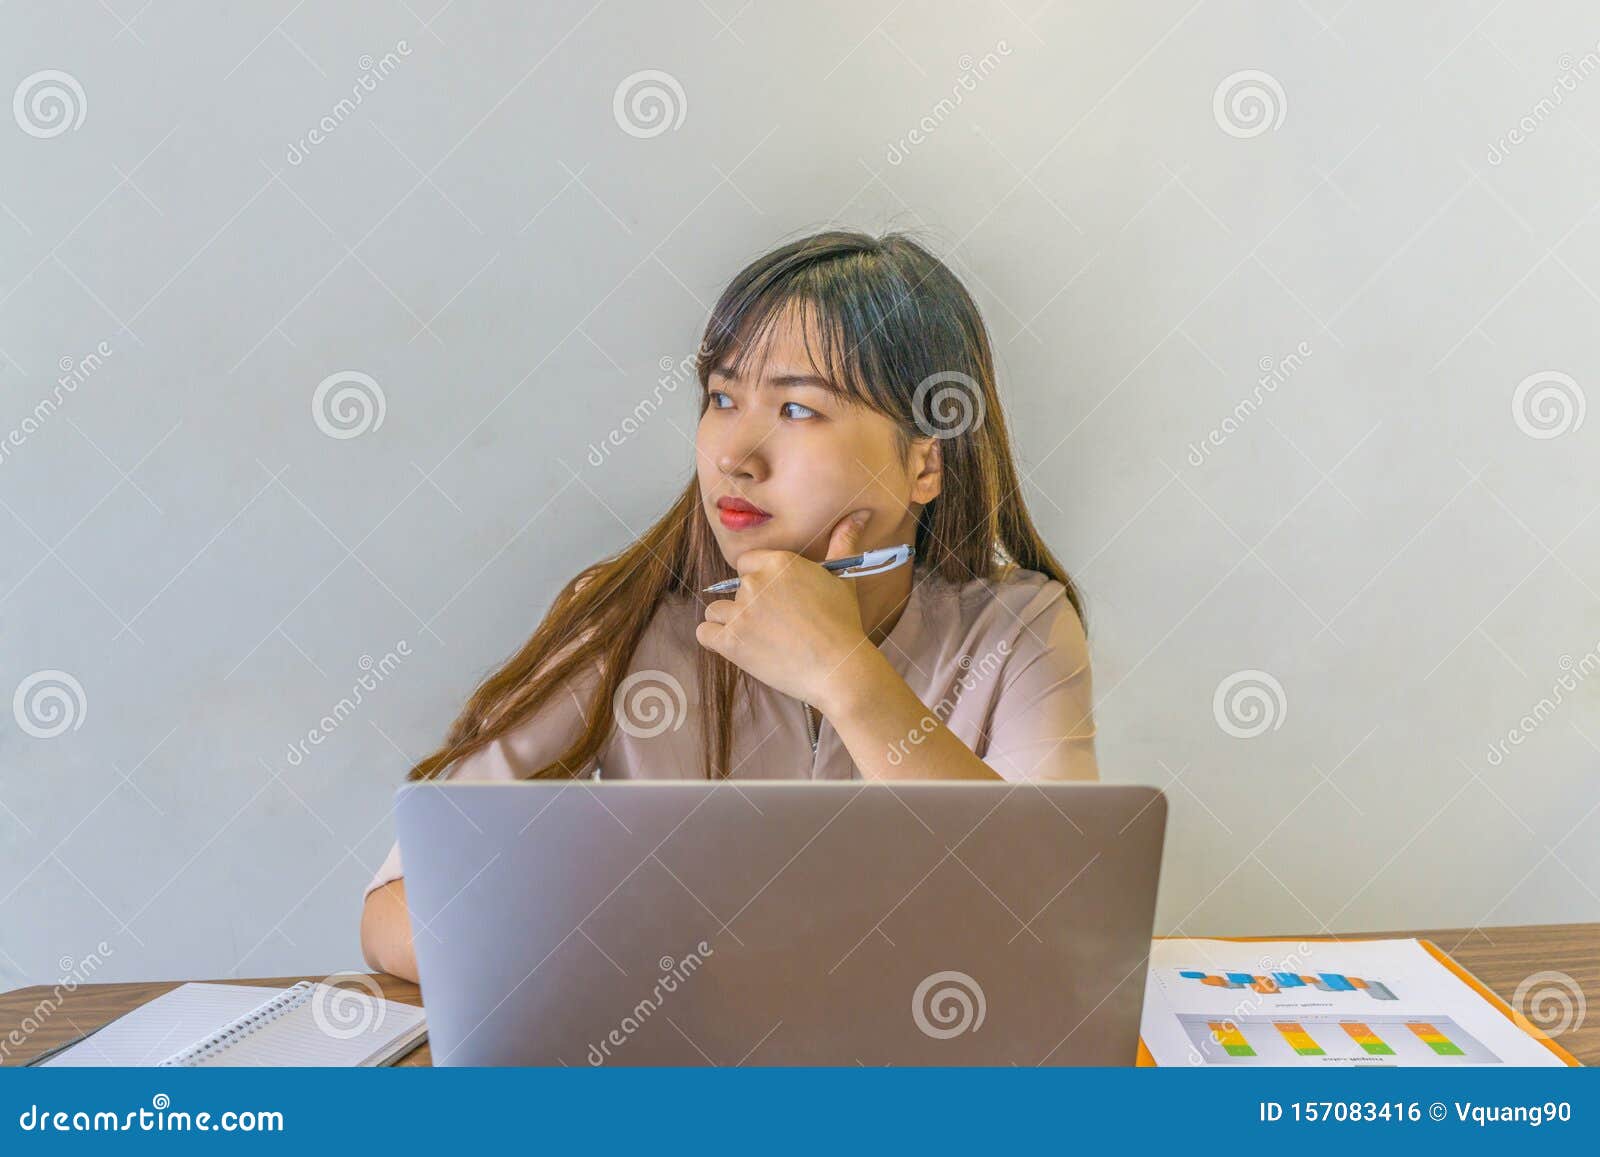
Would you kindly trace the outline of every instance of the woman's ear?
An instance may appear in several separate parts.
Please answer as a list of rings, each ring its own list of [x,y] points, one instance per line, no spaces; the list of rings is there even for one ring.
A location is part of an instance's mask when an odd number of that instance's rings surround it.
[[[912,447],[913,485],[911,497],[912,502],[925,505],[937,498],[942,491],[942,463],[941,440],[936,437],[924,437],[914,441]]]

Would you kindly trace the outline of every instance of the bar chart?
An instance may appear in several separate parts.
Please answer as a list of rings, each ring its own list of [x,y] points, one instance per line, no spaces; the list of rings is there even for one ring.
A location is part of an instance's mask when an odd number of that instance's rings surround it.
[[[1396,993],[1386,984],[1379,981],[1334,972],[1302,973],[1278,971],[1259,973],[1237,972],[1211,972],[1189,969],[1178,969],[1178,976],[1211,988],[1246,990],[1266,995],[1283,993],[1301,995],[1313,990],[1327,993],[1346,992],[1359,992],[1378,1000],[1390,1001],[1398,999]]]
[[[1194,1063],[1225,1064],[1365,1063],[1406,1064],[1425,1060],[1432,1063],[1499,1064],[1501,1059],[1448,1017],[1377,1016],[1358,1018],[1334,1016],[1230,1016],[1180,1014],[1179,1018],[1195,1050]]]

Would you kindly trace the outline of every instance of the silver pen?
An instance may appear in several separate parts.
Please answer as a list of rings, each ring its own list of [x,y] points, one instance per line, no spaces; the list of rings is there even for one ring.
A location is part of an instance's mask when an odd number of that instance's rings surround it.
[[[820,566],[842,578],[857,578],[892,570],[913,560],[915,553],[913,544],[902,544],[898,546],[870,550],[861,554],[823,562]],[[721,581],[703,589],[702,593],[725,593],[735,591],[739,588],[741,580],[736,577]]]

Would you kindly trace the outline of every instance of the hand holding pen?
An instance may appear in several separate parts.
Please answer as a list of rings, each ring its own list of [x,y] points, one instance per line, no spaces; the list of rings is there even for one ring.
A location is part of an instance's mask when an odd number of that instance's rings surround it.
[[[894,547],[881,548],[843,558],[824,561],[820,566],[842,578],[857,578],[892,570],[913,560],[915,553],[913,544],[902,544]],[[741,581],[737,576],[711,585],[703,589],[702,593],[713,594],[723,594],[737,591]]]

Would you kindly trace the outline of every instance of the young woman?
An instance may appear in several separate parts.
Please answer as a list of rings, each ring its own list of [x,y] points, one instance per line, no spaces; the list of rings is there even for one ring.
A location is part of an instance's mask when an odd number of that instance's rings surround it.
[[[908,236],[828,232],[784,245],[742,270],[716,303],[696,361],[701,391],[695,474],[666,515],[619,555],[590,566],[566,585],[527,644],[474,692],[440,748],[412,769],[408,778],[527,778],[1096,779],[1089,662],[1078,593],[1035,529],[1025,505],[998,398],[988,333],[970,296],[949,269]],[[416,971],[397,845],[367,887],[360,936],[372,967],[414,979]],[[842,580],[820,562],[902,543],[915,545],[914,565]],[[702,588],[737,575],[735,595],[705,595]]]

